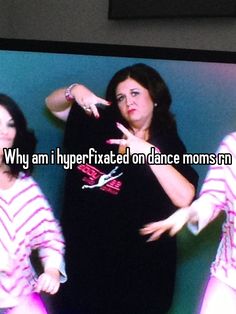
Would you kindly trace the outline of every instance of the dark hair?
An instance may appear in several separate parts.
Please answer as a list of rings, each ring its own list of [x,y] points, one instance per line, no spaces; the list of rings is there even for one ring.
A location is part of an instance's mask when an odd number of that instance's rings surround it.
[[[118,114],[118,109],[116,97],[116,89],[118,84],[122,82],[128,78],[132,78],[149,91],[150,96],[153,101],[158,106],[154,107],[153,116],[150,128],[151,134],[156,134],[164,131],[170,128],[176,128],[175,120],[173,115],[170,111],[171,101],[171,96],[168,88],[166,84],[159,73],[153,68],[145,64],[139,63],[124,68],[118,71],[112,78],[108,85],[106,93],[106,99],[112,102],[112,106],[113,114]],[[127,124],[124,120],[123,123]]]
[[[18,176],[19,172],[23,171],[27,173],[31,173],[33,169],[32,156],[35,150],[36,144],[36,138],[33,131],[28,129],[27,122],[21,110],[14,100],[8,96],[4,94],[0,94],[0,105],[7,110],[13,119],[16,130],[16,135],[13,144],[12,148],[18,148],[20,154],[28,154],[30,162],[29,163],[29,169],[25,171],[22,164],[13,163],[8,165],[9,166],[11,175]]]

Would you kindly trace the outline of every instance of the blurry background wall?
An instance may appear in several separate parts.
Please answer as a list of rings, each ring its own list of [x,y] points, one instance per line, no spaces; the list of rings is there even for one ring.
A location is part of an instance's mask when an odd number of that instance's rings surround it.
[[[182,48],[218,50],[226,50],[235,51],[236,47],[236,18],[232,17],[217,17],[209,18],[205,17],[197,18],[166,18],[123,20],[108,20],[108,0],[7,0],[9,1],[0,0],[0,38],[15,38],[81,42],[119,44],[171,47]],[[144,5],[149,2],[143,1]]]

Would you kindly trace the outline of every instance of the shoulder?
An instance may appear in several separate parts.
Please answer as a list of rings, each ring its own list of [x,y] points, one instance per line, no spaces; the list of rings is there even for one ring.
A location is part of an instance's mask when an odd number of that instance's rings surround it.
[[[236,141],[236,132],[232,132],[228,134],[227,134],[223,139],[221,143],[229,143],[233,144],[234,143],[235,145]]]
[[[47,209],[51,208],[51,207],[47,198],[43,192],[42,191],[40,187],[33,177],[22,172],[21,172],[18,177],[17,179],[17,183],[15,187],[15,191],[14,191],[16,196],[19,201],[25,204],[26,204],[27,201],[27,206],[33,208],[36,206],[39,208],[47,208]]]
[[[218,151],[233,152],[236,157],[236,132],[231,132],[224,137],[220,143],[218,150]]]
[[[38,193],[39,194],[43,194],[38,184],[31,175],[29,175],[23,172],[20,172],[18,177],[17,179],[19,184],[18,185],[21,190],[33,192],[34,191]]]
[[[36,182],[31,175],[29,175],[24,172],[20,172],[17,179],[23,184],[30,184],[32,183],[37,184]]]

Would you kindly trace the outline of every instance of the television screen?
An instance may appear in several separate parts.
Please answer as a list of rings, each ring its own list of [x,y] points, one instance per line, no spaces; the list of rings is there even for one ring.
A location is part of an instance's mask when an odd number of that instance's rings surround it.
[[[169,88],[172,98],[171,110],[176,118],[179,133],[187,148],[188,153],[195,154],[196,158],[193,165],[200,177],[199,183],[200,187],[206,174],[209,164],[205,161],[197,159],[199,154],[214,153],[224,136],[235,130],[236,124],[236,53],[230,52],[209,51],[147,47],[59,42],[55,42],[1,39],[0,44],[0,92],[7,94],[13,98],[19,103],[25,114],[30,126],[35,132],[38,139],[37,153],[50,155],[52,150],[62,146],[63,139],[64,125],[51,116],[45,107],[45,99],[53,90],[78,82],[87,86],[99,96],[104,97],[107,84],[116,71],[128,65],[139,63],[145,63],[155,68],[165,80]],[[209,271],[210,264],[214,257],[218,243],[219,230],[219,223],[215,222],[195,238],[186,230],[184,230],[178,235],[179,251],[177,278],[174,301],[170,314],[193,313],[196,309]],[[63,186],[65,171],[63,165],[50,164],[49,160],[36,162],[34,174],[55,210],[55,214],[60,217],[63,194]]]

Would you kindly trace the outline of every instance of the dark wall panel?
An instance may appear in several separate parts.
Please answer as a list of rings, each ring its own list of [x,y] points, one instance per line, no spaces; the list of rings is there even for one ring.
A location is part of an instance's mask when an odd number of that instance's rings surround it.
[[[182,17],[180,16],[192,17],[196,16],[197,17],[204,16],[208,17],[221,16],[236,16],[236,0],[168,0],[128,0],[109,0],[109,19],[132,18],[143,18],[166,17]]]

